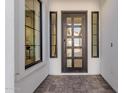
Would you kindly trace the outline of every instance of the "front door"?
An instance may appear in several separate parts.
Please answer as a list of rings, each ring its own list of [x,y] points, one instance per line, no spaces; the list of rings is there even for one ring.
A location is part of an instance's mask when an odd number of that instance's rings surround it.
[[[62,12],[62,72],[87,72],[87,12],[69,12],[65,11],[67,12]]]

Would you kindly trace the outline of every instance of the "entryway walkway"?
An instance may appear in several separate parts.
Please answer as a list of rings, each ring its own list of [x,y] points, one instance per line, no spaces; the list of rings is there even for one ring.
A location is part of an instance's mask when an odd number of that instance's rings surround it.
[[[38,87],[34,93],[115,93],[112,89],[100,75],[95,75],[91,76],[48,76],[46,80],[44,80],[44,82]]]

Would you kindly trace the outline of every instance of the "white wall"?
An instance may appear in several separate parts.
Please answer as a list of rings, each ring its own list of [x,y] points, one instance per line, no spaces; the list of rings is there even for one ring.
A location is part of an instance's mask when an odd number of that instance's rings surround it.
[[[15,49],[14,44],[14,38],[15,40],[14,34],[14,30],[15,32],[14,27],[14,6],[15,8],[14,4],[14,0],[6,0],[5,5],[6,3],[6,7],[5,14],[6,12],[5,19],[6,17],[5,24],[5,31],[6,29],[5,33],[6,37],[5,38],[5,51],[6,49],[5,54],[5,59],[6,57],[5,62],[5,68],[6,66],[5,71],[5,82],[6,80],[5,85],[5,89],[6,87],[5,92],[8,93],[14,93],[14,78],[15,80],[14,73],[15,75],[14,71],[15,67],[14,69],[14,61],[15,63],[14,57],[15,53],[14,55],[14,47]]]
[[[101,73],[102,75],[113,88],[117,91],[118,91],[118,6],[117,4],[118,0],[105,0],[101,2],[101,7],[102,5],[101,10]],[[110,45],[111,41],[113,43],[113,47],[110,47],[111,43]]]
[[[25,0],[15,0],[15,31],[15,93],[33,93],[33,92],[46,77],[47,77],[48,73],[48,42],[48,18],[49,18],[48,14],[49,8],[48,9],[49,4],[48,0],[42,0],[43,8],[43,17],[42,15],[43,23],[43,31],[42,29],[43,37],[43,53],[42,51],[43,57],[43,62],[37,64],[25,70]]]
[[[61,73],[61,11],[64,10],[74,11],[87,10],[88,12],[88,29],[87,31],[88,35],[87,33],[88,39],[88,46],[87,44],[88,48],[88,73],[79,73],[82,75],[83,74],[99,74],[100,72],[100,59],[95,58],[91,58],[91,11],[98,11],[100,10],[99,5],[99,0],[49,0],[51,1],[50,4],[50,11],[57,11],[58,15],[58,35],[57,33],[58,37],[57,41],[58,45],[58,58],[49,59],[50,63],[49,64],[49,74],[54,75],[62,75],[65,73]],[[66,73],[66,75],[73,75],[71,74],[75,75],[80,74],[78,73]]]

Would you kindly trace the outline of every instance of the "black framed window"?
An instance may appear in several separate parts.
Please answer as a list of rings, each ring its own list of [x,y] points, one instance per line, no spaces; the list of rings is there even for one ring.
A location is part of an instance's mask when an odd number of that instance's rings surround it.
[[[50,12],[50,57],[52,58],[56,58],[57,56],[57,12],[52,12],[54,11]]]
[[[95,57],[93,58],[97,57],[96,58],[99,57],[99,12],[98,11],[94,11],[94,13],[93,11],[91,15],[92,19],[91,17],[92,21],[92,57]]]
[[[42,4],[40,0],[25,0],[25,69],[30,67],[42,61],[42,16],[41,18],[42,12]]]

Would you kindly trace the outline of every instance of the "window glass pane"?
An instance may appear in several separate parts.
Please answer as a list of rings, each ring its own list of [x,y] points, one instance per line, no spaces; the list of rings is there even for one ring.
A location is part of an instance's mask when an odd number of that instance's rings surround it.
[[[67,46],[72,46],[72,38],[67,38]]]
[[[72,59],[67,59],[67,67],[72,67]]]
[[[81,27],[75,27],[74,30],[74,36],[81,36],[82,34]]]
[[[30,10],[34,10],[33,1],[34,0],[25,0],[25,5],[26,9]]]
[[[81,25],[82,23],[82,18],[80,17],[75,17],[74,20],[74,25]]]
[[[26,45],[25,48],[25,52],[26,56],[25,54],[26,58],[25,64],[27,65],[32,63],[33,62],[34,62],[35,57],[34,53],[35,51],[34,46]]]
[[[40,9],[42,5],[39,3],[42,3],[38,0],[25,0],[25,69],[31,66],[36,64],[37,63],[41,61],[38,61],[42,59],[41,56],[41,52],[40,54],[41,50],[40,50],[42,46],[42,45],[40,41],[42,39],[40,35],[41,35],[41,30],[43,29],[40,29],[40,25],[43,25],[40,22],[40,17],[41,19],[40,13],[41,15],[40,11],[41,13]]]
[[[25,36],[26,34],[25,40],[25,44],[28,45],[34,45],[34,30],[28,27],[25,27]]]
[[[74,51],[74,57],[82,57],[82,48],[75,48]]]
[[[82,46],[82,38],[74,38],[74,45],[75,47],[80,46]]]
[[[40,59],[40,46],[35,46],[35,61],[39,61]]]
[[[40,18],[37,16],[35,16],[34,28],[39,31],[40,31]]]
[[[32,11],[26,10],[25,13],[25,22],[26,26],[28,26],[32,28],[34,28],[34,12]]]
[[[35,31],[35,45],[40,45],[40,32],[36,30]]]
[[[82,66],[82,59],[74,59],[74,67],[81,68]]]
[[[94,13],[93,16],[93,24],[97,24],[97,13]]]
[[[39,17],[40,17],[40,2],[39,4],[38,0],[34,0],[34,7],[35,15]]]

